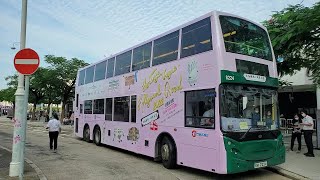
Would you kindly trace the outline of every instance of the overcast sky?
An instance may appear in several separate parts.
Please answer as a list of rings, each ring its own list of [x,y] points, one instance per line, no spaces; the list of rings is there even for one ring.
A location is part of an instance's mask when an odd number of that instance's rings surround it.
[[[114,54],[155,36],[209,12],[214,10],[218,10],[242,16],[257,22],[261,22],[269,18],[274,11],[279,11],[291,4],[296,4],[301,3],[305,6],[312,6],[317,0],[243,0],[239,1],[233,0],[132,0],[123,1],[125,0],[28,0],[27,36],[26,47],[32,48],[38,52],[41,58],[48,54],[70,58],[74,57],[85,60],[86,62],[91,63],[98,61],[111,54]],[[11,50],[10,47],[16,42],[20,42],[21,0],[0,0],[0,89],[6,88],[6,83],[4,78],[15,73],[13,62],[14,55],[19,50]],[[15,46],[19,49],[19,43]],[[43,62],[40,66],[46,66]]]

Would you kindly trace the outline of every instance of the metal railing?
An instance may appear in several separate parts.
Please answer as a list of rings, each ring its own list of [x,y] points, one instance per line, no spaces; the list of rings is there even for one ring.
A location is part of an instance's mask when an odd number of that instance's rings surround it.
[[[294,119],[290,119],[280,118],[280,129],[283,133],[288,134],[292,133],[293,127],[292,120]],[[316,119],[313,119],[314,123],[314,131],[316,131],[317,124],[315,123],[317,123]]]

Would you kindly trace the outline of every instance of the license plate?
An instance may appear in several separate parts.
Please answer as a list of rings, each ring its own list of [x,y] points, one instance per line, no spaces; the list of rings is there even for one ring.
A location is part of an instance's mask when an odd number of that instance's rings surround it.
[[[268,166],[267,165],[267,161],[263,161],[265,162],[259,162],[254,164],[254,168],[260,168]]]

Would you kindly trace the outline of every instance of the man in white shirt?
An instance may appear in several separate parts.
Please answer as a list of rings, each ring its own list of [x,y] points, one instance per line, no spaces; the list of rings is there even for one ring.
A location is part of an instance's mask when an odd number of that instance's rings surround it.
[[[302,117],[303,117],[301,125],[303,125],[302,129],[303,129],[305,141],[308,149],[308,152],[303,155],[310,157],[314,157],[313,149],[313,145],[312,138],[314,122],[313,123],[313,118],[306,114],[306,111],[302,110],[301,113]]]
[[[47,128],[45,129],[49,129],[50,148],[51,151],[53,148],[53,141],[54,143],[54,152],[56,152],[57,146],[57,141],[59,133],[61,130],[61,124],[60,122],[57,114],[53,114],[53,119],[49,120],[48,125],[47,123]]]
[[[201,119],[201,126],[205,126],[214,127],[214,109],[213,105],[207,105],[207,108],[208,110],[204,112],[203,117],[205,117]]]

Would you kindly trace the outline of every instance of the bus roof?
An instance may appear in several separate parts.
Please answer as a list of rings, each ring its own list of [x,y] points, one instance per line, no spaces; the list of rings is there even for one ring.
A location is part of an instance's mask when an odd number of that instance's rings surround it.
[[[150,39],[144,41],[136,45],[125,49],[115,54],[113,54],[101,60],[84,67],[78,69],[80,70],[77,71],[80,71],[87,68],[95,65],[107,60],[115,57],[121,54],[134,49],[141,46],[145,44],[153,41],[159,38],[169,34],[187,26],[206,18],[214,15],[217,17],[216,15],[223,15],[235,17],[240,18],[247,21],[257,25],[265,30],[266,30],[266,28],[260,24],[256,22],[254,22],[248,19],[233,14],[220,11],[212,11],[210,12],[205,14],[199,17],[185,23],[161,34],[154,37]]]

